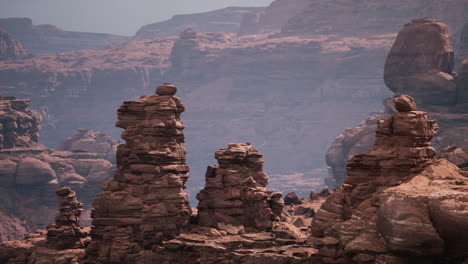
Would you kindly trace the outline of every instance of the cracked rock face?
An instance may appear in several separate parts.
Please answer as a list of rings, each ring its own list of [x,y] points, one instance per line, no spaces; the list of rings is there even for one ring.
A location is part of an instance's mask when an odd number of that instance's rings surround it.
[[[400,112],[386,119],[379,121],[374,146],[368,153],[352,156],[347,165],[347,175],[342,186],[326,201],[316,215],[312,223],[312,244],[319,247],[318,254],[324,263],[342,263],[337,261],[345,261],[345,263],[388,263],[389,259],[394,263],[427,263],[428,259],[446,257],[461,258],[466,257],[468,237],[456,231],[468,227],[468,179],[461,175],[459,167],[445,160],[435,159],[436,152],[431,146],[430,141],[437,131],[438,125],[432,120],[428,120],[425,112],[418,111]],[[337,243],[327,243],[333,240]]]
[[[199,224],[203,226],[219,227],[223,229],[220,225],[227,225],[249,227],[261,230],[271,230],[274,220],[279,220],[284,204],[281,193],[275,193],[265,188],[268,181],[268,177],[263,171],[263,157],[262,153],[255,149],[249,142],[245,144],[229,144],[227,149],[221,149],[215,153],[215,158],[218,160],[219,166],[209,166],[206,175],[206,185],[204,189],[198,193],[197,198],[200,202],[198,206]]]
[[[183,124],[180,119],[180,115],[185,109],[179,98],[172,96],[145,95],[136,101],[125,101],[119,109],[117,126],[125,129],[121,137],[127,142],[118,147],[117,156],[118,171],[114,178],[102,184],[104,192],[98,195],[94,203],[92,236],[93,240],[87,250],[91,260],[101,263],[120,263],[130,256],[144,249],[149,249],[165,240],[178,234],[188,226],[191,212],[186,194],[183,190],[188,177],[189,167],[185,164],[186,156],[186,150],[184,144]]]

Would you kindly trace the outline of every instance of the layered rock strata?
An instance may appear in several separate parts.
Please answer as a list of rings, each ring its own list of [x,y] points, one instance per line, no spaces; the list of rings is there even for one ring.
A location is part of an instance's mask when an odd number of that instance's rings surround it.
[[[27,52],[20,43],[11,38],[7,33],[7,32],[0,28],[0,60],[16,59],[20,59],[25,58],[28,54]]]
[[[5,241],[18,239],[37,228],[45,228],[52,220],[55,213],[54,191],[61,185],[73,187],[77,192],[81,200],[85,203],[83,219],[83,224],[90,224],[89,211],[92,201],[98,192],[99,184],[108,179],[115,169],[109,161],[101,159],[98,153],[60,151],[49,149],[39,143],[39,132],[41,127],[40,123],[42,118],[39,113],[29,108],[30,101],[17,99],[11,96],[0,96],[0,190],[2,194],[0,204],[0,241]]]
[[[188,177],[189,167],[185,164],[186,154],[183,130],[184,126],[180,119],[181,114],[185,109],[183,104],[179,98],[169,95],[146,95],[135,101],[125,101],[118,110],[118,119],[117,126],[125,129],[121,137],[127,142],[118,147],[117,156],[118,171],[112,180],[107,181],[101,185],[104,192],[98,195],[94,203],[92,236],[93,240],[87,250],[91,263],[121,263],[143,249],[150,249],[165,240],[173,237],[187,228],[191,212],[186,195],[183,190]]]
[[[57,197],[58,209],[59,211],[55,218],[55,224],[47,226],[47,243],[49,248],[60,249],[77,248],[84,247],[85,245],[83,238],[87,237],[88,233],[84,229],[80,227],[80,216],[83,210],[83,204],[78,201],[76,197],[76,193],[68,187],[61,187],[56,191]]]
[[[273,226],[273,222],[280,220],[284,204],[281,193],[275,193],[265,188],[268,182],[268,177],[263,171],[263,157],[262,153],[255,149],[249,142],[245,144],[229,144],[227,149],[221,149],[215,153],[215,158],[218,160],[219,166],[209,166],[205,175],[206,181],[206,187],[198,193],[197,198],[200,201],[198,207],[198,222],[200,226],[218,227],[226,224],[261,230],[271,230]]]
[[[348,162],[347,173],[344,183],[334,194],[330,196],[317,213],[311,225],[312,233],[311,244],[319,248],[318,259],[322,263],[429,263],[437,259],[466,259],[468,237],[458,231],[468,227],[467,211],[468,207],[468,179],[462,176],[456,166],[446,160],[435,159],[436,152],[431,146],[430,141],[437,131],[438,125],[432,120],[428,120],[426,112],[416,111],[401,112],[403,105],[407,105],[407,97],[395,98],[396,108],[401,110],[393,116],[378,122],[375,146],[367,153],[353,156]]]
[[[88,152],[95,153],[99,154],[102,158],[114,163],[116,162],[116,157],[117,147],[119,144],[119,142],[104,134],[98,131],[83,129],[78,129],[78,131],[72,136],[65,139],[60,143],[59,150],[71,151],[80,152]]]
[[[0,96],[0,149],[7,149],[20,147],[24,148],[33,147],[39,147],[39,133],[41,126],[42,117],[38,112],[30,109],[30,100],[17,99],[12,96]]]

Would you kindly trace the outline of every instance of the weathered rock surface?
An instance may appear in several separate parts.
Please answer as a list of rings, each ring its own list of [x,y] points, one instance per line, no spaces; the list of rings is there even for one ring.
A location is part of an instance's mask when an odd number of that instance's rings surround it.
[[[311,32],[318,34],[337,34],[350,36],[369,35],[380,33],[384,33],[397,32],[402,25],[417,17],[426,17],[435,18],[448,24],[457,37],[463,26],[466,22],[466,17],[464,11],[468,5],[468,1],[464,0],[417,0],[409,2],[405,0],[386,1],[382,0],[360,0],[356,1],[338,0],[331,2],[326,2],[318,0],[310,0],[308,6],[304,8],[295,16],[289,19],[282,29],[283,34],[311,34]]]
[[[55,224],[47,226],[47,245],[49,248],[58,249],[83,248],[85,247],[85,239],[88,235],[89,230],[86,230],[80,226],[80,216],[83,210],[83,203],[80,203],[76,198],[76,193],[68,187],[60,187],[56,192],[59,211],[55,218]]]
[[[244,15],[251,13],[262,12],[265,8],[263,7],[229,7],[221,9],[202,13],[190,14],[174,15],[171,19],[164,21],[143,26],[136,34],[133,38],[133,40],[139,40],[150,39],[158,37],[164,37],[177,35],[188,28],[192,28],[197,31],[208,32],[226,32],[237,33],[240,29],[242,20]]]
[[[452,39],[447,25],[430,19],[415,19],[400,31],[386,60],[384,79],[387,87],[398,95],[406,93],[414,97],[421,102],[422,107],[433,105],[454,105],[457,101],[457,93],[456,84],[453,73],[454,67],[454,54],[452,44]]]
[[[468,120],[467,112],[468,84],[468,61],[462,62],[458,76],[448,74],[453,66],[453,59],[450,35],[446,25],[425,19],[420,19],[405,26],[400,33],[387,59],[385,74],[386,82],[390,89],[398,94],[404,92],[416,95],[416,101],[420,100],[417,107],[428,111],[429,116],[437,120],[441,127],[433,142],[435,148],[441,151],[450,146],[454,145],[462,148],[468,145],[468,141],[465,136],[468,130],[467,124]],[[352,149],[363,148],[362,153],[374,143],[373,135],[376,128],[375,120],[384,118],[384,115],[370,117],[364,125],[346,130],[343,134],[336,138],[329,150],[327,156],[327,163],[330,167],[331,175],[327,180],[328,186],[336,186],[343,182],[344,170],[347,160],[351,155],[357,153]],[[407,111],[415,108],[411,103],[406,105]],[[447,80],[442,82],[440,76],[451,76]],[[385,103],[386,113],[390,108]]]
[[[465,258],[468,251],[467,246],[462,246],[468,238],[456,231],[468,224],[466,209],[468,205],[468,179],[460,174],[460,169],[446,160],[435,159],[436,152],[431,146],[430,141],[437,131],[438,127],[433,120],[428,120],[425,111],[397,112],[394,116],[378,122],[375,145],[368,153],[356,155],[349,160],[344,184],[325,202],[317,213],[311,225],[312,233],[311,243],[319,248],[318,254],[323,263],[336,263],[340,261],[348,263],[385,263],[393,258],[392,263],[425,263],[429,260],[443,257]]]
[[[175,236],[188,227],[191,210],[188,204],[187,196],[183,190],[188,177],[189,167],[185,164],[186,154],[183,130],[184,126],[180,119],[181,113],[186,109],[179,98],[172,96],[145,95],[137,101],[125,101],[119,109],[117,126],[125,129],[121,136],[127,142],[118,147],[117,158],[118,171],[112,180],[107,181],[101,185],[104,192],[98,195],[94,203],[92,236],[93,240],[87,250],[91,263],[121,263],[127,261],[141,250],[150,249],[165,240]]]
[[[95,153],[99,154],[101,158],[108,160],[112,163],[116,163],[116,157],[117,147],[119,142],[104,134],[98,131],[89,130],[85,129],[78,129],[78,131],[72,136],[65,139],[60,143],[59,150],[88,152]]]
[[[10,36],[19,41],[29,51],[34,53],[55,52],[90,49],[103,49],[110,45],[115,45],[120,44],[129,40],[129,37],[107,34],[64,31],[52,25],[33,25],[31,18],[2,18],[0,21],[0,27],[7,31]]]
[[[30,109],[30,101],[18,99],[12,96],[0,96],[0,129],[1,133],[0,140],[0,149],[21,147],[25,148],[30,147],[39,147],[39,131],[41,128],[42,117],[38,112]]]
[[[239,34],[242,35],[257,34],[261,33],[276,32],[280,31],[282,26],[286,24],[290,18],[294,17],[310,5],[310,0],[275,0],[264,10],[245,14],[242,20],[240,27]]]
[[[11,38],[7,33],[7,32],[0,28],[0,60],[17,59],[21,59],[27,56],[28,54],[27,52],[20,43]]]
[[[224,226],[229,225],[235,226],[241,229],[246,228],[252,228],[260,230],[271,230],[273,226],[273,222],[280,220],[284,205],[281,193],[275,193],[265,188],[268,182],[268,177],[263,171],[263,155],[249,143],[243,144],[228,144],[228,148],[219,150],[215,154],[216,159],[218,160],[219,166],[209,166],[205,175],[206,181],[206,187],[198,193],[197,198],[200,201],[198,205],[198,222],[200,226],[216,227],[220,229]]]
[[[0,213],[0,225],[4,227],[0,229],[0,241],[5,241],[17,239],[37,228],[43,228],[50,223],[53,218],[55,205],[53,195],[54,191],[59,185],[72,186],[77,190],[79,196],[85,203],[85,210],[89,211],[93,200],[98,191],[98,185],[110,177],[115,169],[109,161],[101,159],[98,153],[59,151],[48,149],[43,145],[39,143],[39,135],[41,116],[38,112],[29,109],[30,100],[22,100],[9,96],[1,96],[0,101],[1,108],[0,115],[1,132],[0,137],[0,188],[1,192]],[[91,219],[84,217],[84,224],[89,224]]]

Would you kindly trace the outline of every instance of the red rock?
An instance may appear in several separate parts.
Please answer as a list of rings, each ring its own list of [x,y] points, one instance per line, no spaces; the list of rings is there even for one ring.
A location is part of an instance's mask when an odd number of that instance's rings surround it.
[[[347,263],[362,263],[375,258],[377,263],[410,263],[404,260],[411,256],[411,263],[424,263],[429,256],[434,257],[452,254],[460,256],[467,251],[465,244],[466,236],[456,234],[455,229],[462,230],[467,223],[464,211],[468,201],[468,179],[461,175],[459,169],[448,161],[435,159],[435,151],[431,146],[430,141],[437,131],[438,126],[432,120],[428,120],[426,112],[416,111],[405,111],[378,122],[375,145],[366,153],[353,156],[348,162],[345,183],[335,193],[331,195],[318,211],[311,225],[312,235],[316,240],[324,236],[331,236],[340,241],[335,247],[320,247],[319,254],[325,262],[327,257],[338,258],[348,256],[354,260]],[[392,256],[388,262],[384,256]],[[457,227],[453,227],[453,223],[457,223]],[[315,243],[319,248],[321,243]]]
[[[294,205],[301,204],[302,202],[302,201],[296,193],[292,192],[291,192],[287,194],[284,199],[285,205]]]
[[[265,188],[268,181],[268,177],[263,171],[263,155],[249,143],[243,144],[236,144],[230,143],[227,149],[222,149],[216,152],[215,156],[220,166],[209,166],[206,175],[206,187],[197,194],[197,199],[200,201],[198,207],[199,225],[203,226],[218,227],[222,223],[226,225],[249,227],[260,230],[271,230],[273,226],[273,222],[279,220],[283,211],[284,203],[281,198],[282,194],[273,192]]]
[[[117,147],[119,143],[115,140],[108,136],[100,132],[96,131],[92,131],[85,129],[79,129],[76,134],[72,136],[65,139],[60,143],[59,150],[72,151],[82,151],[94,153],[98,153],[100,157],[109,161],[112,163],[116,163],[116,155]]]
[[[7,32],[0,28],[0,60],[15,59],[21,59],[27,56],[28,54],[27,52],[20,43],[12,39],[7,33]]]
[[[447,25],[430,19],[416,19],[402,29],[399,33],[387,58],[385,65],[384,80],[389,89],[398,94],[408,94],[417,98],[423,107],[433,105],[454,105],[456,102],[456,85],[452,72],[454,68],[454,56],[451,35]]]
[[[191,210],[188,204],[187,196],[183,190],[188,177],[188,167],[185,163],[186,155],[183,130],[184,126],[180,119],[181,113],[186,109],[178,97],[146,95],[135,101],[125,101],[118,110],[118,121],[116,126],[126,129],[121,136],[127,142],[119,146],[117,154],[118,171],[112,180],[106,182],[102,185],[104,192],[98,195],[94,203],[92,235],[93,239],[87,250],[91,263],[98,262],[113,263],[127,260],[127,256],[137,253],[141,249],[145,248],[149,249],[165,240],[172,238],[188,228]]]

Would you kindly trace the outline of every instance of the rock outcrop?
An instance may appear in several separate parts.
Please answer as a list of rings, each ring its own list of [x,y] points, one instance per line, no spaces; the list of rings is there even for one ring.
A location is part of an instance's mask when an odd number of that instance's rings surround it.
[[[89,213],[92,201],[98,192],[99,184],[109,178],[114,170],[113,166],[109,161],[101,159],[98,153],[60,151],[49,149],[39,143],[39,132],[41,127],[40,123],[42,118],[39,112],[29,109],[30,101],[17,99],[11,96],[0,96],[0,103],[0,144],[0,190],[2,194],[0,205],[0,226],[0,241],[5,241],[17,239],[37,228],[44,228],[53,218],[55,205],[53,194],[59,185],[70,186],[77,190],[78,195],[85,204],[84,208],[86,212],[83,218],[85,224],[90,224]]]
[[[20,43],[11,38],[7,33],[7,32],[0,28],[0,60],[17,59],[21,59],[27,56],[28,54],[27,52]]]
[[[231,225],[244,228],[253,228],[259,230],[271,230],[273,226],[273,221],[278,221],[281,217],[284,205],[281,193],[275,193],[265,188],[268,182],[268,177],[263,171],[263,155],[249,143],[243,144],[229,144],[227,149],[221,149],[215,153],[215,158],[218,160],[219,166],[209,166],[205,175],[206,181],[206,187],[198,193],[197,198],[200,201],[198,205],[198,223],[202,226],[215,227],[222,229],[219,225]]]
[[[431,146],[430,141],[437,131],[438,125],[432,120],[428,120],[426,112],[416,111],[400,112],[393,116],[378,122],[375,145],[368,153],[355,155],[348,161],[347,174],[344,183],[334,194],[330,196],[317,213],[311,225],[312,233],[311,243],[319,248],[318,257],[324,263],[400,263],[427,263],[428,260],[448,258],[462,259],[466,257],[468,237],[458,232],[468,226],[466,211],[468,207],[468,179],[461,175],[457,167],[446,160],[435,159],[436,152]],[[396,108],[406,101],[408,97],[395,98]]]
[[[451,38],[447,26],[441,23],[426,19],[417,19],[403,28],[399,34],[391,51],[388,56],[385,69],[385,80],[389,88],[397,94],[406,93],[414,95],[419,108],[428,112],[429,116],[437,120],[441,127],[433,142],[434,147],[440,151],[454,145],[463,148],[468,145],[468,141],[464,135],[468,130],[467,126],[468,120],[467,114],[468,96],[468,60],[463,61],[457,75],[452,73],[454,57],[451,45]],[[362,153],[374,143],[373,135],[376,128],[376,120],[385,118],[385,113],[375,116],[371,116],[363,125],[346,130],[343,134],[337,137],[327,153],[327,163],[330,167],[331,175],[327,180],[328,186],[339,186],[343,181],[345,164],[350,156],[357,153],[354,149],[361,149]],[[384,104],[387,114],[389,109],[388,104]]]
[[[400,31],[386,60],[384,78],[387,87],[398,95],[405,93],[415,97],[424,107],[432,105],[454,105],[457,101],[457,93],[456,84],[453,73],[454,67],[454,55],[451,35],[448,28],[445,24],[429,19],[415,19]]]
[[[58,249],[83,248],[85,247],[85,243],[84,238],[87,237],[89,230],[86,230],[80,226],[80,216],[83,210],[83,203],[80,203],[76,198],[76,193],[67,187],[62,187],[56,190],[58,209],[59,211],[55,218],[55,224],[47,226],[47,244],[49,248]]]
[[[82,129],[78,129],[78,131],[72,136],[65,139],[60,143],[59,150],[81,152],[87,152],[96,153],[100,155],[100,157],[109,161],[112,163],[116,163],[116,157],[117,147],[119,142],[104,134],[100,132],[92,130]]]
[[[64,31],[52,25],[33,25],[31,18],[2,18],[0,21],[0,27],[7,31],[10,35],[12,37],[20,42],[29,51],[35,53],[56,52],[91,49],[103,49],[110,45],[115,45],[120,44],[129,40],[129,37],[108,34],[94,33]]]
[[[94,203],[92,236],[93,240],[87,250],[91,262],[106,263],[121,263],[144,249],[150,249],[165,240],[175,236],[188,227],[191,210],[188,204],[187,196],[184,191],[189,169],[185,163],[186,155],[183,130],[184,126],[180,119],[181,114],[185,109],[183,104],[178,97],[167,95],[163,96],[147,95],[136,101],[125,101],[118,110],[118,119],[117,126],[125,129],[121,137],[127,142],[118,147],[117,158],[118,171],[114,178],[102,184],[104,192],[98,195]]]
[[[42,117],[38,112],[30,109],[30,101],[18,99],[12,96],[0,96],[0,149],[21,148],[32,148],[39,147],[39,133],[41,126]]]

